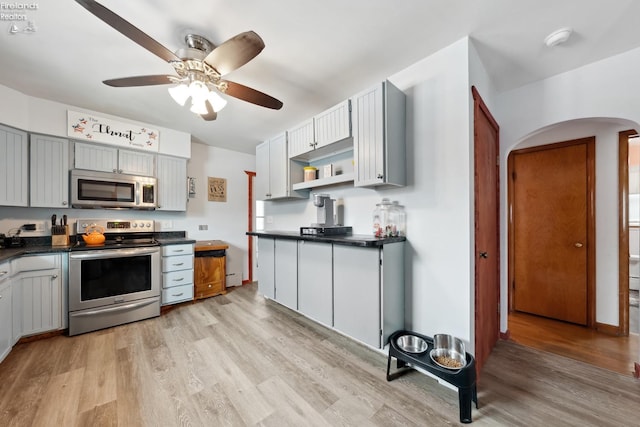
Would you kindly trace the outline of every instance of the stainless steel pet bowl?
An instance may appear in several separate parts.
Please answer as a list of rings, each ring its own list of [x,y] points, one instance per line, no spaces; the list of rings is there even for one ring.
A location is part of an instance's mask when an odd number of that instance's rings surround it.
[[[455,370],[464,368],[466,364],[466,354],[464,342],[458,338],[445,334],[436,334],[433,338],[433,343],[434,347],[430,354],[431,359],[439,366],[449,369]],[[442,357],[447,357],[449,364],[440,363],[437,359]]]
[[[398,347],[402,350],[406,352],[413,353],[421,353],[427,350],[428,345],[426,341],[418,336],[412,335],[403,335],[398,337],[396,342]]]

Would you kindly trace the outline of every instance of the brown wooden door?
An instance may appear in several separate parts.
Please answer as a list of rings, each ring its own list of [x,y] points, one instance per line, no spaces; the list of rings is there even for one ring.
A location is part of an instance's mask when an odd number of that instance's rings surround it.
[[[513,306],[515,310],[583,325],[588,325],[589,233],[590,191],[590,175],[594,137],[514,152],[511,171],[513,206]]]
[[[207,257],[195,257],[194,262],[195,299],[205,298],[220,294],[226,293],[226,280],[225,257],[216,257],[211,256]]]
[[[500,298],[499,265],[499,169],[498,164],[499,142],[499,128],[486,106],[475,89],[471,88],[475,102],[474,113],[474,133],[475,237],[475,356],[478,375],[499,337],[500,320],[499,305]]]

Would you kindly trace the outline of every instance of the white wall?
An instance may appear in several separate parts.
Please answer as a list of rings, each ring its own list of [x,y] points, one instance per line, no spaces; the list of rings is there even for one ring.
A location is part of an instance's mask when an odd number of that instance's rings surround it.
[[[640,84],[636,71],[640,66],[640,48],[626,53],[501,94],[496,99],[497,108],[494,113],[501,127],[501,188],[502,202],[506,207],[506,160],[509,152],[516,148],[582,137],[596,135],[596,207],[597,247],[596,284],[597,290],[596,321],[618,326],[617,289],[618,280],[617,201],[617,131],[633,128],[640,130],[640,104],[637,100]],[[507,329],[507,257],[503,256],[501,268],[502,299],[501,330]],[[506,215],[503,208],[501,222],[501,253],[507,254]],[[579,122],[573,122],[577,119],[587,119]]]
[[[247,154],[214,147],[198,143],[192,143],[192,157],[188,164],[188,176],[196,178],[196,197],[189,199],[186,218],[184,222],[178,222],[179,228],[187,231],[188,236],[197,240],[207,240],[216,239],[223,240],[229,244],[227,252],[227,286],[241,285],[243,278],[248,277],[248,259],[247,242],[248,238],[245,233],[248,229],[247,219],[248,205],[248,176],[244,171],[255,171],[255,156]],[[207,195],[207,177],[225,178],[227,182],[227,202],[209,202]],[[199,225],[206,225],[209,229],[205,231],[199,230]]]
[[[407,186],[399,189],[373,190],[344,186],[321,189],[344,204],[345,224],[353,226],[356,234],[371,234],[372,212],[383,196],[398,201],[407,208],[406,276],[406,327],[424,334],[449,333],[464,339],[469,349],[473,351],[471,297],[473,273],[470,255],[473,250],[472,182],[469,104],[471,100],[468,77],[468,58],[469,40],[465,38],[435,54],[390,77],[390,81],[407,94]],[[271,230],[295,230],[299,227],[315,222],[315,209],[311,200],[266,202],[266,216],[273,216],[273,223],[265,226]]]
[[[88,113],[100,117],[110,118],[115,120],[149,126],[158,130],[160,134],[159,145],[159,153],[186,158],[190,158],[191,138],[188,133],[182,132],[152,124],[136,122],[128,119],[43,99],[28,96],[7,87],[0,85],[0,97],[3,101],[0,105],[0,123],[12,127],[31,132],[63,137],[67,138],[67,110],[71,110]]]

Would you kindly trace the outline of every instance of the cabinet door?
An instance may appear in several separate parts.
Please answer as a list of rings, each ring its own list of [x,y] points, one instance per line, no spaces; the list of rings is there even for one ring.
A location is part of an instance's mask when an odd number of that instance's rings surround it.
[[[226,288],[225,283],[226,274],[225,263],[225,257],[197,257],[196,255],[194,268],[195,294],[195,299],[205,298],[224,293]]]
[[[332,244],[303,241],[299,241],[298,246],[298,308],[301,313],[327,326],[333,326],[333,288],[332,265]]]
[[[13,344],[12,335],[12,289],[11,284],[8,280],[4,282],[0,283],[0,362],[7,356],[11,349]]]
[[[14,346],[22,336],[22,319],[23,307],[22,292],[21,281],[17,278],[12,279],[12,343]]]
[[[312,118],[287,131],[288,145],[288,157],[291,158],[307,152],[313,150],[315,145],[314,130],[314,120]]]
[[[68,140],[59,138],[32,134],[30,150],[30,207],[39,207],[68,208],[69,186],[69,169]]]
[[[351,122],[350,101],[347,100],[319,114],[314,117],[315,139],[315,148],[319,148],[326,145],[342,140],[351,136]]]
[[[282,133],[269,141],[269,191],[271,199],[278,198],[283,198],[289,195],[288,187],[289,183],[288,174],[289,170],[288,165],[287,146],[286,133]]]
[[[297,301],[297,240],[289,240],[275,239],[275,300],[289,308],[296,310],[298,306]]]
[[[262,237],[258,237],[257,267],[258,289],[258,293],[268,298],[273,299],[275,295],[275,239]]]
[[[108,172],[117,172],[118,168],[118,152],[117,148],[99,145],[75,142],[74,145],[74,168],[83,169]]]
[[[62,299],[60,269],[55,270],[35,271],[20,274],[20,285],[22,293],[22,336],[60,329],[62,325]]]
[[[256,167],[255,190],[255,194],[256,200],[267,200],[270,198],[269,183],[270,178],[269,177],[270,172],[269,163],[269,141],[266,141],[256,147]]]
[[[28,144],[27,133],[3,126],[0,127],[0,206],[22,206],[26,207],[28,204]]]
[[[155,154],[134,151],[126,150],[118,150],[118,172],[126,174],[146,176],[155,176],[154,166]]]
[[[355,186],[367,186],[383,183],[384,177],[384,122],[383,99],[383,86],[380,84],[357,95],[352,98],[353,127],[355,168]]]
[[[158,210],[171,211],[187,211],[187,159],[177,158],[159,155],[157,159],[158,200]]]
[[[382,323],[381,325],[380,248],[366,248],[338,245],[334,245],[334,269],[333,273],[334,291],[334,327],[341,332],[373,347],[382,348],[381,337]]]

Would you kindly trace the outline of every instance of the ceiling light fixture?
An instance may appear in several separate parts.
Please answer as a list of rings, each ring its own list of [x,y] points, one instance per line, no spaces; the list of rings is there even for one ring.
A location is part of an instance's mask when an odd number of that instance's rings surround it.
[[[228,102],[215,92],[216,89],[210,89],[203,77],[197,73],[192,73],[184,79],[177,81],[178,85],[168,88],[168,92],[177,104],[184,106],[187,100],[191,97],[191,107],[190,109],[193,113],[202,115],[208,113],[206,101],[210,103],[212,109],[216,113],[223,109]]]
[[[573,31],[571,28],[562,28],[553,32],[547,36],[544,40],[545,45],[548,47],[552,47],[566,42],[570,37]]]

